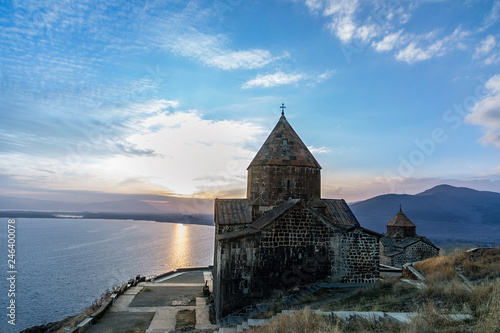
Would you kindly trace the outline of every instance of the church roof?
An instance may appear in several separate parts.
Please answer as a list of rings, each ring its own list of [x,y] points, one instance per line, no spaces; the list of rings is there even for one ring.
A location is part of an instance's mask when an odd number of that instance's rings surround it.
[[[326,204],[326,208],[325,213],[326,217],[336,224],[343,224],[347,225],[360,226],[360,225],[355,216],[347,204],[344,199],[321,199]]]
[[[399,211],[387,224],[387,226],[407,227],[416,227],[414,223],[402,212],[401,207]]]
[[[284,115],[282,115],[275,127],[249,166],[266,165],[271,165],[302,166],[322,169],[321,167],[312,154],[288,122]]]
[[[215,216],[215,223],[219,225],[243,225],[251,223],[251,215],[249,205],[247,199],[216,199],[215,202],[214,212]]]
[[[341,230],[348,231],[354,229],[358,229],[370,234],[381,236],[380,234],[364,228],[360,227],[357,221],[344,200],[322,199],[332,210],[340,210],[332,214],[337,217],[334,219],[327,214],[326,218],[320,214],[313,208],[300,199],[289,199],[273,209],[249,225],[245,228],[217,235],[216,236],[216,240],[222,240],[231,239],[239,237],[245,237],[259,232],[296,206],[302,203],[307,207],[312,208],[311,212],[326,223],[328,223],[332,226]],[[332,205],[336,200],[338,204],[338,208],[334,205]],[[351,221],[351,215],[355,219]],[[220,204],[225,204],[222,200]]]

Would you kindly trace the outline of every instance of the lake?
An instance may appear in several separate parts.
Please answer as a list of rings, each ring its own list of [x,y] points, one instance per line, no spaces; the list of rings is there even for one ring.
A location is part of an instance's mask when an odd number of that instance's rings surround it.
[[[105,291],[138,275],[144,276],[160,274],[181,267],[193,267],[213,265],[214,226],[186,225],[175,223],[160,223],[148,221],[89,219],[16,219],[16,323],[15,327],[9,324],[7,315],[9,303],[8,293],[9,287],[8,274],[7,219],[2,219],[1,225],[4,230],[0,234],[1,246],[0,255],[3,251],[4,282],[0,283],[0,300],[3,311],[0,324],[0,332],[18,332],[24,328],[60,320],[69,315],[77,314],[102,295]]]

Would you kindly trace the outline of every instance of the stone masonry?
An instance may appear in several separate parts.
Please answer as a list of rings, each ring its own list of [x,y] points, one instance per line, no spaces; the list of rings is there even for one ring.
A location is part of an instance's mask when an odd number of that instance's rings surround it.
[[[248,168],[247,199],[215,199],[215,217],[216,231],[214,261],[214,296],[216,315],[220,319],[237,310],[259,302],[277,292],[297,286],[315,282],[372,283],[379,277],[379,234],[361,227],[345,201],[340,199],[321,199],[321,167],[283,115]]]

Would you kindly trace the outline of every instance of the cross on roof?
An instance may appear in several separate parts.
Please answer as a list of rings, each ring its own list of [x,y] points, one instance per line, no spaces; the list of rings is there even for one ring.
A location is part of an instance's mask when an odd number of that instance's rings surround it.
[[[283,102],[282,105],[280,107],[282,110],[281,114],[284,115],[284,109],[287,107],[283,105],[285,104]]]

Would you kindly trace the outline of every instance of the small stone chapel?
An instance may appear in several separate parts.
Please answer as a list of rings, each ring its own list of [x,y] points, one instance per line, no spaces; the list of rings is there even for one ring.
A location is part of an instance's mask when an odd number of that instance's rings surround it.
[[[416,234],[416,226],[403,212],[400,205],[400,211],[386,224],[387,232],[380,239],[380,263],[386,265],[396,267],[401,267],[405,264],[420,261],[432,257],[438,256],[440,249],[424,236],[420,236]]]
[[[215,222],[215,246],[213,276],[214,280],[213,291],[217,321],[233,312],[272,296],[274,292],[316,282],[357,283],[373,283],[379,278],[379,234],[361,227],[353,213],[343,199],[321,199],[321,167],[286,119],[283,104],[281,117],[248,168],[247,197],[242,199],[216,199],[214,216]]]

